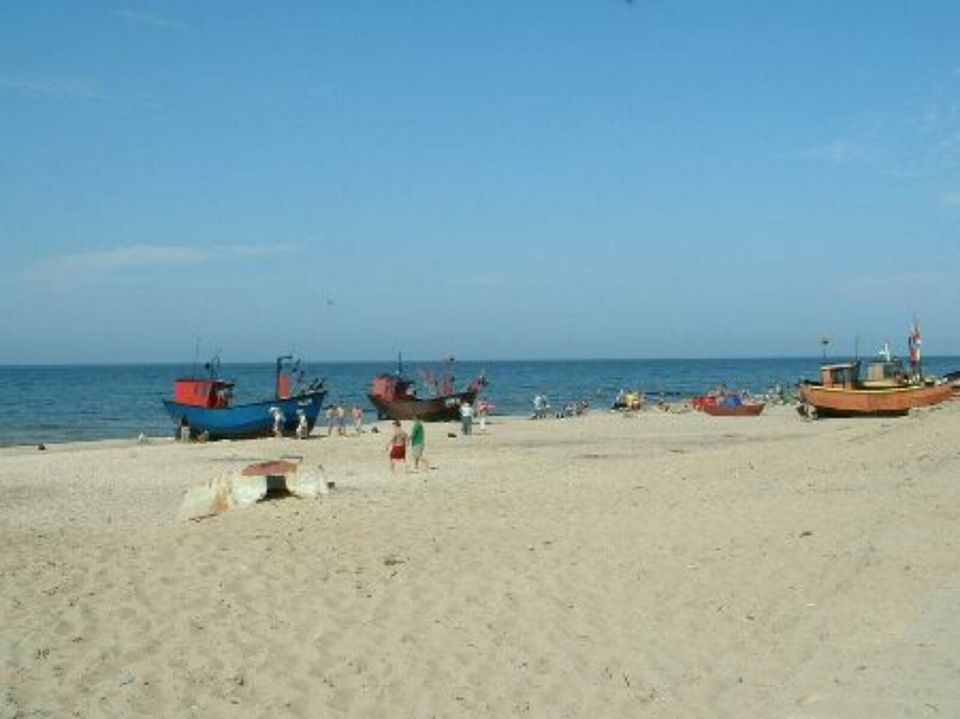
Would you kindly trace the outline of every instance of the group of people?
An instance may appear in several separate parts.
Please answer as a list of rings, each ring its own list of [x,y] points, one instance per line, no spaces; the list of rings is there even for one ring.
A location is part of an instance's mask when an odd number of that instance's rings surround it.
[[[643,410],[646,405],[646,398],[645,393],[641,390],[629,390],[622,388],[618,393],[612,406],[613,410],[636,411]]]
[[[328,436],[332,436],[335,430],[339,436],[347,436],[347,412],[343,402],[339,402],[334,405],[328,406],[326,410],[326,417],[328,429]],[[350,412],[355,434],[359,435],[363,432],[364,412],[361,406],[355,403]]]
[[[569,402],[563,405],[552,414],[555,418],[562,419],[569,417],[578,416],[586,413],[589,408],[589,403],[586,399],[575,402]],[[533,399],[533,406],[534,410],[533,419],[545,419],[551,412],[551,405],[546,395],[538,393]]]
[[[390,461],[391,470],[395,473],[400,465],[406,463],[408,444],[414,464],[414,471],[419,471],[422,465],[429,470],[431,466],[424,456],[425,436],[424,426],[420,418],[416,416],[408,434],[403,428],[400,420],[393,420],[393,433],[387,445],[387,450]],[[486,419],[493,406],[491,402],[480,400],[475,408],[469,401],[461,402],[459,409],[462,436],[470,436],[473,432],[473,418],[478,416],[481,432],[486,430]]]
[[[424,456],[425,432],[423,424],[419,418],[415,418],[409,434],[403,430],[401,420],[393,420],[394,431],[387,446],[388,455],[392,472],[396,473],[398,467],[406,463],[407,444],[409,444],[411,453],[414,463],[414,471],[419,471],[421,463],[429,470],[430,464]]]
[[[623,412],[625,416],[632,416],[632,414],[646,409],[648,405],[648,400],[646,394],[641,390],[633,390],[621,389],[618,393],[611,408],[615,410]],[[662,391],[658,396],[654,405],[658,409],[665,412],[671,412],[671,406]]]

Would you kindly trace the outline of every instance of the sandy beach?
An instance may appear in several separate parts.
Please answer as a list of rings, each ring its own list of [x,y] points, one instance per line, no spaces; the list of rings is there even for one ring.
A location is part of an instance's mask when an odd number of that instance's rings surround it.
[[[960,708],[960,401],[895,419],[801,421],[790,407],[770,407],[760,418],[723,418],[650,410],[630,419],[604,411],[565,420],[494,419],[485,434],[448,438],[456,425],[428,425],[426,452],[435,469],[391,475],[386,455],[387,423],[378,434],[184,445],[159,439],[0,449],[0,718],[17,717],[714,717],[957,717]],[[305,466],[321,465],[337,488],[319,500],[278,499],[192,523],[175,519],[183,491],[228,470],[286,455],[301,455]]]

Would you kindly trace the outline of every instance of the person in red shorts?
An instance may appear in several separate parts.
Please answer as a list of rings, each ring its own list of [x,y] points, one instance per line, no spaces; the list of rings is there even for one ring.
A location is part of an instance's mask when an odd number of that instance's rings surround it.
[[[397,466],[401,463],[406,464],[406,446],[409,440],[407,433],[403,431],[400,420],[394,420],[394,431],[387,449],[389,455],[392,473],[396,473]]]

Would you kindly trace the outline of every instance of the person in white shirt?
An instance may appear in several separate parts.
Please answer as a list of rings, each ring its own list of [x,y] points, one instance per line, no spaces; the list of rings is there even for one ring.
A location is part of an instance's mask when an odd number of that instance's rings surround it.
[[[460,411],[462,430],[463,435],[470,435],[472,432],[472,422],[474,414],[474,410],[472,406],[468,401],[461,402]]]

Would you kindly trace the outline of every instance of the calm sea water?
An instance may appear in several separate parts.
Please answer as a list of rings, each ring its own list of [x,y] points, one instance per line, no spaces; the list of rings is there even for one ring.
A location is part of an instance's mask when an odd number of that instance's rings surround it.
[[[23,444],[134,437],[142,432],[150,436],[173,435],[173,426],[160,401],[171,396],[174,378],[193,373],[193,365],[148,364],[109,366],[0,366],[0,445]],[[593,407],[609,408],[619,388],[639,388],[654,396],[662,393],[671,400],[697,395],[723,382],[730,387],[760,393],[779,383],[788,389],[802,378],[816,378],[821,358],[701,359],[458,362],[456,369],[458,389],[483,370],[490,382],[485,395],[496,404],[498,414],[520,415],[531,413],[533,395],[545,392],[554,407],[586,398]],[[396,368],[390,363],[308,363],[311,376],[325,377],[329,391],[327,402],[361,403],[372,419],[375,415],[364,394],[372,376]],[[237,402],[254,401],[273,396],[274,364],[222,364],[220,375],[237,381]],[[939,374],[960,369],[960,357],[925,357],[924,367],[929,374]],[[419,378],[422,369],[441,370],[435,365],[405,361],[404,373]]]

